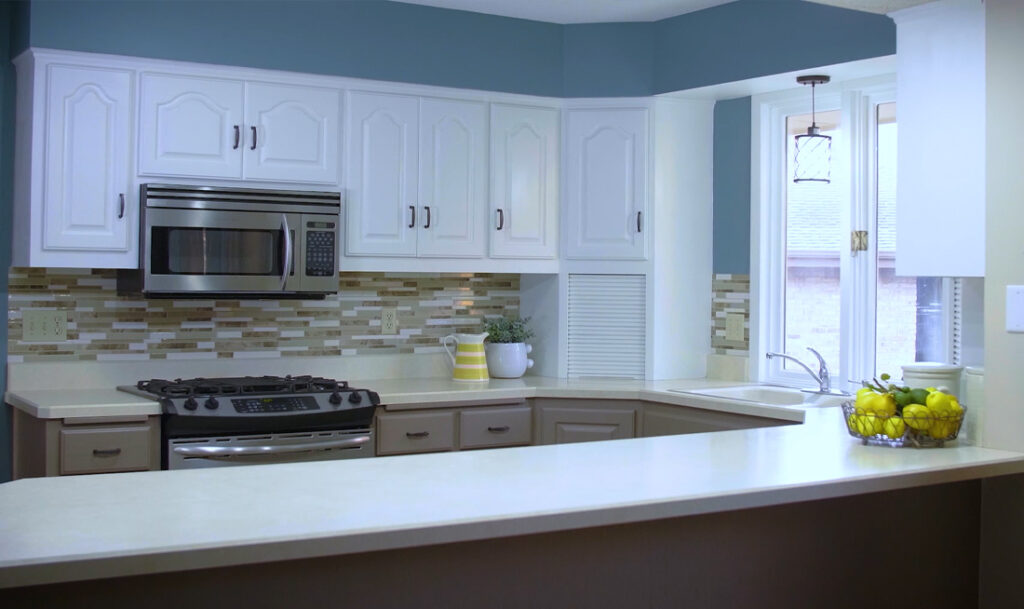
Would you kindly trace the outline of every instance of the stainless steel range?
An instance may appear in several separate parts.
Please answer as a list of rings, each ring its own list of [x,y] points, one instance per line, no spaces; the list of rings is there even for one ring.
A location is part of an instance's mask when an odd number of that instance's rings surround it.
[[[375,409],[380,402],[378,394],[372,391],[349,387],[347,382],[311,376],[208,378],[139,381],[135,386],[123,386],[118,389],[158,400],[162,407],[162,467],[167,470],[231,465],[374,457],[374,446],[372,425]]]

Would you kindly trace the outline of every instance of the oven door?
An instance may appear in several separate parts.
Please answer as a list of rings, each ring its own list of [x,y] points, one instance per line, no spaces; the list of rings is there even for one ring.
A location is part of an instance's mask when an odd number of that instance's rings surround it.
[[[301,234],[303,223],[303,214],[260,211],[234,211],[195,209],[149,208],[146,212],[144,250],[144,292],[298,292],[301,288],[301,277],[295,273],[302,253]]]

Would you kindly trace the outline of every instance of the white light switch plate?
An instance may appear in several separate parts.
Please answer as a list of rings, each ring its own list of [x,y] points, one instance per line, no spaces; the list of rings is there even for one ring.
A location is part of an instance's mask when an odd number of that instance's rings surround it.
[[[725,335],[726,340],[731,341],[744,341],[744,318],[742,314],[726,314]]]
[[[1024,286],[1016,285],[1007,285],[1006,308],[1006,328],[1008,332],[1024,332]]]

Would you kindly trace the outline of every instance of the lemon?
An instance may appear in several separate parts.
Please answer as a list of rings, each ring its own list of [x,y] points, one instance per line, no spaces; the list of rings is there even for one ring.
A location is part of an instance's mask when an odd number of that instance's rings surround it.
[[[903,408],[903,418],[906,425],[913,429],[920,431],[926,431],[932,426],[932,413],[926,406],[917,404],[911,404]]]
[[[872,436],[881,433],[883,423],[881,419],[873,414],[865,414],[861,415],[854,415],[855,419],[856,432],[863,436]]]
[[[906,425],[903,419],[898,416],[890,416],[883,421],[882,432],[890,438],[895,439],[902,437],[906,429]]]
[[[896,411],[896,401],[889,393],[884,394],[875,394],[865,397],[861,408],[867,413],[872,413],[882,415],[893,415]]]

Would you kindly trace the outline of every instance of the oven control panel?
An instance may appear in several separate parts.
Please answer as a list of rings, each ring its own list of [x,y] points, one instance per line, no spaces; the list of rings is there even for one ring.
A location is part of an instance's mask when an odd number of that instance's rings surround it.
[[[311,396],[300,396],[298,397],[260,397],[231,399],[231,403],[237,413],[270,413],[303,411],[320,409],[316,399]]]

